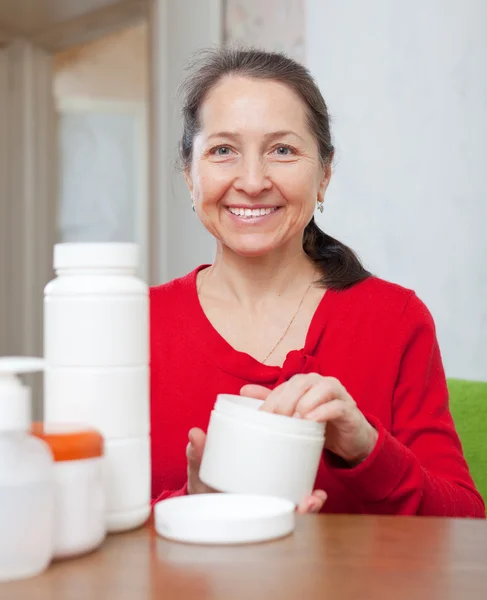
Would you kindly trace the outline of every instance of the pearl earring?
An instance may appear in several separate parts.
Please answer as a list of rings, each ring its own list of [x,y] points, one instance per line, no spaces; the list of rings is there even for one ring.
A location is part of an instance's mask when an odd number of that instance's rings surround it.
[[[319,213],[323,213],[324,207],[323,208],[324,201],[318,199],[317,202],[317,209],[321,212]]]

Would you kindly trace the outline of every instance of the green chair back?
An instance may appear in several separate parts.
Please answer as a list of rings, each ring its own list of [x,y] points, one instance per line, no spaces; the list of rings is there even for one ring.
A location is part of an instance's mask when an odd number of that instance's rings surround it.
[[[478,489],[487,505],[487,383],[452,379],[448,379],[448,385],[450,396],[450,407],[457,431],[462,443],[464,454],[470,469],[471,475]]]

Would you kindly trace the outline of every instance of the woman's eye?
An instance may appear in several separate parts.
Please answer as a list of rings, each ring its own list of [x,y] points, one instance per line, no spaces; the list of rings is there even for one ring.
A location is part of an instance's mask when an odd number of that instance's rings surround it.
[[[278,146],[275,150],[276,154],[280,156],[288,156],[293,154],[293,152],[291,148],[287,146]]]
[[[213,148],[212,153],[217,156],[227,156],[231,154],[231,150],[229,147],[225,146],[220,146],[214,149]]]

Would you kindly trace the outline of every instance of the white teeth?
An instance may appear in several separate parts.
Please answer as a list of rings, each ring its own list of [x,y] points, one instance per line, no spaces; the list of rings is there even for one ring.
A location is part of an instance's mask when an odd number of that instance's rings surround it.
[[[270,214],[275,211],[278,207],[252,209],[246,208],[236,208],[230,207],[229,210],[234,215],[246,218],[250,218],[255,217],[262,216]]]

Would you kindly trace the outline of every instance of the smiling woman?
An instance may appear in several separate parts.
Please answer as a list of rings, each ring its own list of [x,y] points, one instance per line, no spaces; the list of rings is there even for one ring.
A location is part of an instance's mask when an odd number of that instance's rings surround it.
[[[450,414],[447,389],[433,321],[427,309],[413,292],[371,276],[349,248],[322,232],[313,221],[314,209],[321,209],[332,173],[333,150],[327,106],[307,69],[282,54],[251,50],[214,49],[200,55],[183,87],[183,129],[180,152],[194,210],[218,245],[213,265],[203,265],[187,276],[151,290],[151,362],[153,499],[209,491],[198,476],[210,415],[217,393],[239,393],[263,400],[262,411],[326,423],[326,443],[313,494],[301,500],[300,512],[340,512],[472,516],[484,516],[484,505],[473,485]]]
[[[266,250],[260,246],[267,241],[277,246],[286,241],[286,251],[292,254],[294,249],[304,250],[320,267],[321,284],[340,290],[358,283],[369,275],[349,248],[322,232],[314,223],[313,214],[316,205],[322,212],[325,191],[329,183],[334,150],[331,138],[328,110],[319,90],[304,67],[282,55],[267,53],[264,60],[259,60],[264,53],[240,52],[240,64],[232,63],[238,53],[229,52],[215,54],[210,51],[200,56],[199,70],[183,84],[184,103],[183,107],[184,127],[181,145],[181,156],[195,208],[206,227],[215,235],[207,208],[213,199],[201,196],[197,177],[211,177],[216,182],[211,195],[221,193],[220,207],[240,217],[244,216],[247,224],[261,225],[260,229],[246,229],[252,236],[240,237],[243,252]],[[284,235],[283,240],[277,235],[272,242],[261,235],[267,221],[272,232]],[[274,218],[254,220],[258,214],[249,212],[263,209]],[[223,196],[223,188],[231,183],[236,194]],[[208,100],[201,105],[202,98]]]

